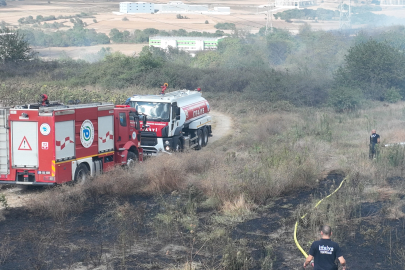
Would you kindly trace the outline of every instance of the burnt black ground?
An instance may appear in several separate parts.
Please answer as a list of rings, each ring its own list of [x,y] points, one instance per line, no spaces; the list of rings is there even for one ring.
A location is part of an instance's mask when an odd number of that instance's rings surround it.
[[[94,206],[79,215],[59,223],[52,219],[36,216],[23,208],[12,209],[4,212],[5,220],[0,222],[0,269],[75,269],[79,261],[85,266],[97,265],[110,254],[114,244],[117,246],[118,233],[116,228],[107,228],[97,220],[114,198],[105,197],[98,200],[105,202]],[[272,244],[274,255],[273,269],[301,269],[304,258],[293,242],[293,232],[296,219],[294,212],[297,207],[310,203],[311,196],[325,196],[332,185],[337,186],[344,177],[337,175],[329,175],[326,179],[322,180],[317,188],[298,191],[273,200],[272,206],[258,211],[256,217],[230,228],[231,238],[236,242],[247,241],[247,249],[253,262],[250,269],[261,269],[260,262],[264,255],[264,245]],[[341,227],[342,230],[349,229],[354,232],[351,236],[339,243],[343,249],[350,269],[403,269],[403,264],[400,257],[401,249],[405,247],[405,219],[389,220],[381,218],[388,207],[383,201],[374,203],[364,203],[361,207],[362,218],[350,228]],[[134,206],[144,206],[144,225],[136,224],[136,239],[133,250],[126,255],[127,269],[162,269],[169,265],[182,265],[188,258],[189,250],[181,250],[170,254],[163,252],[168,245],[187,248],[189,238],[183,238],[173,232],[173,238],[157,239],[147,224],[162,208],[157,198],[133,196],[119,199]],[[213,212],[198,212],[201,223],[208,223]],[[118,257],[109,259],[113,269],[121,269],[122,263]],[[375,230],[375,239],[365,239],[364,230]],[[212,259],[200,254],[193,257],[193,260],[204,262]],[[218,262],[221,254],[216,254],[212,260]],[[198,242],[193,249],[198,250],[202,244]],[[11,251],[8,257],[3,256],[7,250]]]
[[[274,242],[276,260],[274,264],[274,269],[303,269],[304,256],[297,248],[293,239],[294,228],[296,220],[293,215],[294,209],[300,205],[309,203],[309,197],[312,196],[324,197],[329,191],[331,186],[337,187],[344,178],[339,175],[330,175],[320,183],[319,187],[313,190],[306,190],[285,196],[275,201],[276,206],[262,213],[259,218],[253,219],[238,225],[233,234],[235,239],[248,238],[252,250],[260,251],[260,241]],[[393,221],[381,218],[381,211],[384,211],[385,206],[383,202],[378,202],[374,203],[363,203],[361,206],[361,223],[352,225],[353,235],[339,243],[343,251],[348,265],[348,269],[391,269],[393,270],[404,269],[404,263],[395,253],[400,248],[405,248],[405,219],[401,219]],[[376,234],[378,239],[365,241],[363,234],[366,229],[377,230]],[[259,252],[251,252],[254,258],[259,259]],[[305,248],[301,243],[306,252],[309,253],[309,248]],[[342,226],[342,230],[349,229]],[[379,231],[376,224],[380,225]],[[313,269],[310,266],[306,269]]]

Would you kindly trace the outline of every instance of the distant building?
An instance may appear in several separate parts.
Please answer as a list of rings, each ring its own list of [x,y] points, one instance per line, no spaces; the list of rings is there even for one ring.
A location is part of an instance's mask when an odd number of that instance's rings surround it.
[[[230,13],[230,7],[214,7],[214,11],[222,13]]]
[[[159,36],[149,37],[149,46],[158,47],[166,50],[170,46],[174,48],[178,48],[178,49],[191,52],[207,50],[216,50],[218,46],[218,42],[222,37],[215,38],[203,37],[177,37]]]
[[[182,14],[186,13],[195,14],[205,14],[230,15],[230,7],[216,7],[212,10],[209,9],[208,5],[191,5],[185,4],[180,1],[172,1],[167,4],[157,4],[146,2],[120,2],[120,8],[119,13],[131,14],[138,13],[171,13]]]
[[[381,0],[380,2],[380,6],[405,6],[405,0]]]
[[[155,12],[162,13],[179,13],[177,14],[184,13],[191,13],[206,14],[210,14],[229,15],[230,13],[230,7],[221,7],[215,8],[212,10],[209,9],[208,5],[194,5],[184,4],[183,2],[179,1],[172,1],[167,4],[155,4]]]
[[[275,0],[275,7],[295,8],[303,8],[317,5],[317,1],[315,0]]]
[[[120,13],[154,13],[155,11],[155,7],[154,3],[142,2],[120,2]]]
[[[178,13],[197,12],[208,11],[208,5],[192,5],[184,4],[183,2],[179,1],[172,1],[167,4],[157,4],[155,5],[155,9],[159,11],[161,13]]]

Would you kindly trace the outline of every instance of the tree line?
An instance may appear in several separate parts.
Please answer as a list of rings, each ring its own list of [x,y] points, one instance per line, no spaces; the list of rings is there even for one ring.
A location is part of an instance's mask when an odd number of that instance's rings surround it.
[[[115,28],[110,31],[109,35],[97,32],[93,29],[85,28],[87,24],[78,18],[71,18],[70,21],[74,24],[73,28],[65,30],[60,30],[52,32],[34,28],[24,28],[19,31],[25,36],[25,38],[32,46],[55,47],[82,46],[87,46],[101,44],[108,44],[112,42],[117,43],[145,43],[149,42],[149,37],[154,35],[167,36],[189,36],[198,37],[202,36],[207,37],[218,37],[227,35],[223,31],[218,30],[214,33],[192,31],[188,32],[183,29],[168,31],[149,28],[143,30],[125,31],[120,31]],[[52,24],[42,24],[46,28],[56,28],[66,26],[62,24],[55,25],[56,21]]]
[[[21,17],[23,18],[18,19],[19,24],[32,24],[55,20],[64,19],[86,18],[95,18],[93,13],[89,14],[90,13],[81,12],[81,13],[73,15],[60,15],[57,17],[53,15],[44,16],[42,15],[37,15],[35,20],[33,16]]]
[[[141,53],[135,56],[127,56],[107,50],[103,51],[104,59],[96,63],[91,63],[66,59],[50,63],[38,60],[36,70],[31,70],[28,66],[24,76],[38,75],[37,71],[46,68],[48,84],[63,85],[67,87],[79,87],[89,85],[96,85],[108,89],[121,89],[135,85],[147,87],[158,87],[164,82],[168,82],[170,86],[176,89],[195,89],[201,86],[205,91],[231,94],[235,93],[245,100],[277,102],[287,102],[296,106],[331,106],[340,111],[350,111],[359,108],[364,100],[376,100],[394,102],[405,99],[405,26],[395,26],[376,29],[368,31],[362,30],[354,34],[335,31],[313,31],[309,25],[304,25],[296,36],[284,30],[277,29],[265,35],[262,28],[257,35],[241,31],[235,31],[233,35],[221,40],[216,51],[201,51],[194,57],[181,50],[170,48],[166,51],[158,48],[145,46]],[[4,64],[0,71],[0,76],[5,78],[19,74],[20,69],[12,69],[13,65]]]
[[[214,33],[193,31],[189,32],[183,29],[167,31],[165,30],[160,30],[153,28],[149,28],[142,30],[135,30],[131,32],[129,31],[120,31],[115,28],[110,31],[109,36],[112,41],[116,43],[144,43],[149,42],[149,38],[156,35],[163,36],[179,36],[202,37],[219,37],[227,35],[222,31],[218,30]]]
[[[327,20],[325,21],[339,20],[340,14],[339,10],[333,10],[321,8],[313,9],[309,9],[305,8],[303,9],[291,9],[273,14],[274,18],[284,20],[290,22],[295,19],[296,20]],[[383,9],[379,6],[371,6],[363,5],[361,6],[355,6],[351,8],[351,23],[355,25],[364,24],[372,25],[391,24],[396,19],[383,14],[376,14],[372,11],[380,11]],[[348,10],[348,6],[344,3],[344,10]]]

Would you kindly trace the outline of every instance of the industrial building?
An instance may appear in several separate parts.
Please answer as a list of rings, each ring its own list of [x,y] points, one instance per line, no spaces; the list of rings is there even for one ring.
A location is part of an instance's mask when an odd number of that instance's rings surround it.
[[[303,8],[317,5],[317,4],[316,0],[275,0],[275,7],[295,8]]]
[[[381,0],[380,2],[380,6],[405,6],[405,0]]]
[[[230,15],[230,7],[216,7],[212,10],[209,9],[208,5],[191,5],[185,4],[180,1],[172,1],[167,4],[157,4],[146,2],[120,2],[120,9],[119,13],[129,14],[140,13],[161,13],[190,14],[207,14],[226,15]]]
[[[220,13],[226,13],[230,14],[230,7],[214,7],[214,11]]]
[[[133,13],[154,13],[155,11],[155,7],[154,3],[142,2],[120,2],[120,13]]]
[[[159,36],[149,37],[149,46],[158,47],[166,50],[169,46],[175,48],[186,51],[191,52],[207,50],[216,50],[218,46],[218,42],[222,37],[215,38],[203,37],[177,37]]]
[[[208,11],[208,5],[192,5],[184,4],[183,2],[179,1],[172,1],[167,4],[157,4],[155,5],[155,9],[159,11],[159,13],[182,13],[195,12],[199,12]]]
[[[183,2],[179,1],[172,1],[167,4],[155,4],[155,11],[159,13],[176,13],[180,14],[189,13],[206,14],[229,15],[230,13],[230,7],[216,7],[212,10],[209,9],[208,5],[194,5],[184,4]]]

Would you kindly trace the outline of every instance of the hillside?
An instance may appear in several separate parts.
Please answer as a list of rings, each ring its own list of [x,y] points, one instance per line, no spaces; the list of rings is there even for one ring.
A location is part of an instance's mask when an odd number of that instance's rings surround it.
[[[173,48],[167,51],[146,47],[137,55],[127,56],[120,53],[103,50],[99,61],[87,62],[65,58],[55,61],[6,59],[0,63],[0,99],[5,107],[37,101],[40,93],[47,93],[50,99],[66,103],[78,99],[84,102],[104,101],[121,104],[133,94],[157,94],[165,81],[169,84],[169,90],[202,88],[203,94],[219,117],[215,129],[222,136],[211,141],[205,149],[151,158],[131,169],[117,168],[83,185],[64,185],[42,190],[20,191],[25,203],[14,204],[13,197],[0,190],[1,215],[0,226],[0,269],[301,269],[304,258],[294,243],[293,234],[295,223],[299,220],[298,241],[308,252],[310,243],[317,239],[319,226],[325,224],[332,225],[334,238],[342,247],[350,269],[404,269],[405,186],[404,182],[405,148],[394,143],[405,142],[404,122],[405,78],[405,26],[397,25],[353,32],[318,31],[304,24],[296,35],[281,29],[265,34],[250,35],[243,31],[224,39],[217,51],[200,52],[194,57]],[[381,139],[376,159],[369,159],[369,137],[372,129],[377,129]],[[314,210],[314,205],[337,187],[344,180],[342,187]],[[220,131],[229,121],[224,121],[228,116],[233,124],[227,129]]]

